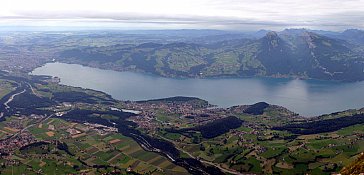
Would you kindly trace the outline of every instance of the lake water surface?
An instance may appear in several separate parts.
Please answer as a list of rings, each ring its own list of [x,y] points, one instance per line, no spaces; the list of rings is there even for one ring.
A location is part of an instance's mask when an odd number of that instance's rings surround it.
[[[206,79],[179,79],[167,78],[146,74],[130,72],[120,72],[95,68],[85,67],[80,65],[59,63],[49,63],[41,67],[35,69],[31,74],[38,75],[47,75],[61,77],[61,84],[98,90],[108,93],[118,100],[142,100],[160,98],[175,96],[192,96],[201,98],[207,100],[211,103],[223,107],[227,107],[240,104],[251,104],[262,101],[283,106],[293,111],[305,116],[312,116],[340,111],[352,108],[359,108],[364,107],[364,82],[346,83],[312,80],[281,79],[267,78],[228,78]]]

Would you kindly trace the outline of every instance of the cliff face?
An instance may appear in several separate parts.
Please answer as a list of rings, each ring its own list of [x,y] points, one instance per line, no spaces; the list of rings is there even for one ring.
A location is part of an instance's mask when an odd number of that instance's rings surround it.
[[[355,175],[364,174],[364,153],[361,153],[361,154],[356,161],[355,161],[349,165],[343,168],[340,173],[343,175]]]

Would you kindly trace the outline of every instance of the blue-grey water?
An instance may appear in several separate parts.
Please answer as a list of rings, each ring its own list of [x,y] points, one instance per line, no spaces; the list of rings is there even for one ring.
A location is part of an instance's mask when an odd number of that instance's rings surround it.
[[[41,67],[35,69],[31,74],[38,75],[47,75],[61,77],[61,84],[98,90],[105,92],[120,100],[140,100],[160,98],[175,96],[193,96],[208,100],[211,103],[223,107],[227,107],[240,104],[251,104],[262,101],[283,106],[304,116],[313,116],[340,111],[348,109],[364,107],[364,82],[346,83],[312,80],[283,79],[267,78],[228,78],[206,79],[182,79],[166,78],[147,74],[130,72],[120,72],[95,68],[86,67],[74,64],[54,63],[49,63]]]

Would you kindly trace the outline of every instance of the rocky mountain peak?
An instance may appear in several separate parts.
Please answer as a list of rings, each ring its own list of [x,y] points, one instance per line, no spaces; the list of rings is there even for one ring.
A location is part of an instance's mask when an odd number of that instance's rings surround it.
[[[280,44],[281,40],[280,38],[276,32],[270,31],[272,32],[268,32],[264,38],[263,36],[263,41],[268,45],[269,49],[272,49],[278,47]]]
[[[278,38],[278,36],[277,32],[271,31],[267,33],[265,37],[269,39],[273,39]]]
[[[302,35],[304,39],[308,45],[309,48],[312,49],[316,48],[315,41],[315,40],[319,38],[319,35],[315,33],[307,31],[301,34],[304,34]]]

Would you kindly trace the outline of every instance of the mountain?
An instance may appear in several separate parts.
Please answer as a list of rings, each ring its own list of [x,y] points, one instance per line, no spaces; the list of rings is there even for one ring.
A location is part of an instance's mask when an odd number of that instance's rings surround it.
[[[210,77],[229,76],[233,77],[256,76],[283,77],[291,77],[310,78],[328,80],[356,81],[364,79],[364,55],[360,50],[358,45],[350,41],[321,35],[306,29],[288,29],[281,32],[265,31],[257,32],[266,34],[262,37],[257,39],[253,37],[246,37],[237,34],[238,38],[232,39],[236,35],[230,34],[231,38],[221,39],[215,42],[176,42],[164,44],[159,43],[127,44],[119,44],[110,46],[98,47],[82,47],[63,50],[58,53],[58,61],[70,63],[75,63],[107,69],[112,69],[122,71],[127,70],[147,72],[168,77]],[[229,34],[219,35],[222,36]]]
[[[343,32],[341,36],[342,36],[342,39],[345,39],[353,42],[354,43],[360,44],[364,44],[364,32],[363,30],[353,29],[348,29]]]
[[[342,32],[320,31],[322,30],[314,31],[314,32],[325,36],[337,39],[339,39],[347,41],[352,44],[361,46],[364,45],[364,32],[363,30],[355,29],[348,29]]]
[[[267,65],[274,66],[278,63],[284,64],[279,70],[289,70],[291,74],[306,76],[311,78],[324,79],[347,80],[352,80],[359,79],[363,74],[363,55],[354,51],[352,45],[345,41],[331,38],[308,31],[302,30],[300,31],[295,31],[294,34],[288,32],[284,32],[278,36],[278,39],[272,39],[280,41],[280,46],[276,47],[275,54],[266,54],[265,56],[275,60],[275,62]],[[279,55],[278,50],[282,50]],[[267,48],[263,48],[262,50],[267,50]],[[288,72],[283,72],[284,74],[288,74]],[[281,61],[287,61],[283,63]],[[286,69],[283,69],[285,65]],[[275,72],[269,72],[274,74]],[[354,78],[351,76],[357,76]],[[286,58],[285,60],[281,59]]]

